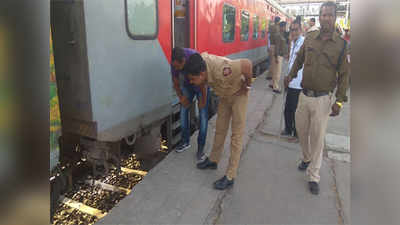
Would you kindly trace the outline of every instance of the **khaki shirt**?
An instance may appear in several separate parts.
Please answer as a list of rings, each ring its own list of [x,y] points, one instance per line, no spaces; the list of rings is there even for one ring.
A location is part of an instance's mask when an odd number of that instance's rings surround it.
[[[270,24],[268,31],[270,34],[270,45],[276,45],[277,42],[279,38],[279,25],[273,24],[271,26]]]
[[[208,84],[212,87],[215,94],[221,97],[225,97],[234,95],[238,91],[239,91],[242,85],[242,80],[241,67],[240,60],[232,60],[225,57],[208,54],[207,52],[203,52],[201,55],[205,61],[207,66],[207,76]]]
[[[301,85],[303,88],[315,91],[333,91],[337,85],[336,97],[336,101],[343,102],[347,101],[346,91],[348,86],[349,74],[349,64],[346,56],[347,54],[347,49],[346,48],[341,59],[340,66],[337,73],[336,70],[340,54],[344,46],[344,40],[335,32],[330,40],[324,41],[320,38],[320,31],[315,31],[307,34],[305,41],[298,53],[295,61],[289,74],[289,76],[293,78],[297,77],[297,73],[304,65],[303,74],[303,79]]]
[[[288,52],[288,46],[285,37],[284,38],[283,33],[279,32],[277,38],[276,46],[276,50],[277,56],[283,56],[287,54]]]

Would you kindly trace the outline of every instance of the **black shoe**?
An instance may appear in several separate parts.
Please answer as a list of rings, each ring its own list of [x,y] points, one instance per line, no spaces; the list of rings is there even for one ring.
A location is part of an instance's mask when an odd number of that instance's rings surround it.
[[[268,85],[269,88],[273,88],[273,86],[272,85]]]
[[[206,159],[206,155],[204,153],[204,146],[202,145],[198,145],[198,149],[196,155],[196,159],[198,160],[198,164],[199,163],[205,160]]]
[[[175,151],[178,153],[184,152],[186,150],[192,146],[188,143],[181,143],[181,144],[177,146]]]
[[[272,80],[272,77],[266,77],[266,80]]]
[[[310,163],[311,162],[306,162],[302,161],[299,165],[298,168],[301,172],[302,171],[306,170]]]
[[[210,161],[208,157],[206,159],[199,163],[197,163],[197,168],[200,169],[208,169],[206,168],[213,169],[217,169],[217,163]]]
[[[279,90],[274,89],[273,92],[279,94],[281,94],[281,91]]]
[[[234,182],[234,179],[230,180],[226,177],[228,176],[225,176],[220,179],[214,182],[214,188],[220,190],[224,190],[233,186]]]
[[[319,193],[320,188],[319,190],[319,184],[316,182],[308,182],[309,186],[309,189],[312,194],[316,195],[320,194]]]

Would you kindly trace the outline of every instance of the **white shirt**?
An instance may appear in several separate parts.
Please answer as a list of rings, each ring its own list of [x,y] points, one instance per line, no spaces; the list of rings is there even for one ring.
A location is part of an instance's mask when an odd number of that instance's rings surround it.
[[[288,70],[287,74],[289,73],[293,65],[297,55],[297,53],[300,49],[305,39],[304,37],[300,35],[296,41],[297,42],[292,41],[291,43],[291,47],[290,52],[288,64]],[[301,86],[302,77],[303,73],[303,68],[301,68],[298,72],[297,77],[292,80],[289,84],[289,88],[300,89],[302,89]]]

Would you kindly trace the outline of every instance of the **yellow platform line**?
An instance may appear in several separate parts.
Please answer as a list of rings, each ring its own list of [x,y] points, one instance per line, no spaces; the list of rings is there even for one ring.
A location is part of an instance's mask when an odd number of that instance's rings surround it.
[[[90,215],[95,216],[99,219],[108,214],[106,213],[102,213],[102,211],[91,207],[79,202],[73,200],[68,198],[63,198],[61,202],[68,206]]]

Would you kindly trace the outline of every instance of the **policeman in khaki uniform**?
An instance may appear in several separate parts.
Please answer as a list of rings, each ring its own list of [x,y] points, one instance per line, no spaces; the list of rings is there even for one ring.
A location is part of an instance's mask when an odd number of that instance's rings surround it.
[[[219,102],[217,114],[216,129],[213,147],[209,159],[208,157],[201,163],[196,166],[200,169],[217,169],[217,164],[220,160],[221,155],[223,151],[224,144],[231,120],[232,133],[231,142],[231,151],[228,168],[225,176],[215,182],[214,185],[215,189],[223,190],[232,186],[236,175],[242,149],[242,141],[245,128],[246,117],[248,97],[248,91],[251,87],[252,71],[252,63],[247,59],[231,60],[227,58],[206,53],[195,54],[190,57],[185,66],[185,72],[191,83],[200,87],[207,84],[211,86],[215,94],[219,96]]]
[[[349,64],[346,54],[346,41],[341,38],[335,31],[336,11],[336,4],[333,2],[326,2],[321,5],[319,18],[321,26],[320,30],[311,32],[307,34],[305,41],[298,53],[295,61],[289,74],[285,79],[285,87],[293,78],[297,77],[298,70],[302,68],[304,63],[302,86],[303,90],[299,97],[299,101],[295,117],[297,131],[303,155],[303,159],[298,168],[300,170],[305,170],[308,178],[309,191],[313,194],[319,194],[319,183],[320,179],[319,172],[322,162],[324,143],[324,139],[329,116],[338,116],[343,103],[347,101],[346,90],[348,86],[349,74]],[[335,95],[336,99],[334,99],[333,92],[337,87]]]
[[[281,17],[277,16],[274,19],[274,24],[269,24],[268,30],[269,42],[268,54],[269,56],[269,70],[267,76],[267,80],[271,80],[275,71],[277,67],[277,60],[278,60],[276,56],[276,45],[279,39],[279,32],[280,34],[279,27],[280,18]]]
[[[285,57],[288,53],[286,40],[284,36],[284,33],[286,29],[286,22],[283,21],[279,23],[279,32],[277,36],[276,35],[274,55],[272,62],[272,81],[270,85],[269,86],[274,90],[272,91],[279,94],[281,93],[279,85],[280,78],[281,76],[283,57]]]

